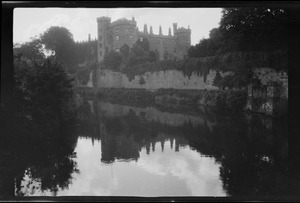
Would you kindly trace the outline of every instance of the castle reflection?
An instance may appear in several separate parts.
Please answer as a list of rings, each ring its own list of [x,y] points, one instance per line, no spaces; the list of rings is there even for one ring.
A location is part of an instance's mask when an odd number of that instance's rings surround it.
[[[83,112],[79,113],[82,123],[83,130],[81,136],[99,140],[101,140],[101,163],[111,164],[116,161],[138,161],[140,157],[140,152],[145,148],[148,155],[159,150],[164,154],[165,142],[170,143],[170,148],[176,152],[179,152],[181,148],[187,147],[205,156],[214,157],[217,163],[221,164],[220,173],[220,177],[223,182],[223,187],[227,194],[231,196],[262,196],[269,195],[282,196],[298,192],[297,185],[299,180],[291,180],[288,174],[288,151],[287,124],[282,121],[258,115],[221,115],[205,110],[189,113],[187,110],[185,113],[173,111],[173,112],[160,111],[154,107],[141,108],[103,102],[95,100],[96,101],[85,101],[82,107]]]

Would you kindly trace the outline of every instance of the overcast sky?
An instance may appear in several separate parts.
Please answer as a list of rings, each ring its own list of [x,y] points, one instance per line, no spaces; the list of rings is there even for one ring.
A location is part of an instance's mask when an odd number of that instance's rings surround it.
[[[208,38],[209,32],[212,28],[218,27],[221,17],[221,8],[115,8],[111,9],[97,8],[16,8],[14,11],[14,16],[13,39],[14,43],[28,41],[33,37],[42,33],[52,26],[63,26],[70,30],[75,41],[84,41],[88,39],[88,34],[91,34],[92,39],[96,38],[97,34],[97,28],[96,17],[107,16],[111,17],[112,22],[123,17],[130,19],[134,16],[140,31],[143,30],[144,23],[148,25],[148,32],[151,25],[152,25],[154,34],[158,34],[159,29],[159,25],[161,25],[163,34],[167,36],[169,27],[171,28],[173,34],[172,23],[177,22],[178,26],[187,28],[189,24],[191,31],[191,42],[193,46],[203,38]]]

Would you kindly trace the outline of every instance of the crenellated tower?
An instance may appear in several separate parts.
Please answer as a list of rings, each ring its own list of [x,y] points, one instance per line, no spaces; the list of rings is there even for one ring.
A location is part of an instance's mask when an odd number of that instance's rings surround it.
[[[103,61],[104,55],[110,51],[111,46],[111,42],[110,29],[109,29],[111,21],[111,18],[107,17],[99,17],[98,19],[97,17],[98,33],[98,62]]]
[[[176,38],[177,58],[183,58],[187,57],[187,53],[188,49],[191,45],[191,30],[188,25],[188,27],[187,29],[182,27],[178,28],[177,29],[177,24],[173,24],[174,28],[174,34]]]

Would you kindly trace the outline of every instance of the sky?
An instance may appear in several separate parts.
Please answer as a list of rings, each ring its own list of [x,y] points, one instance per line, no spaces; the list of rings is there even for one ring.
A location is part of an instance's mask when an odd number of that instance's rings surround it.
[[[17,43],[30,41],[30,39],[41,34],[52,26],[62,26],[67,28],[73,35],[74,41],[84,41],[88,40],[88,34],[91,34],[91,38],[95,39],[97,35],[97,24],[96,19],[97,17],[106,16],[111,17],[112,22],[120,18],[132,19],[133,16],[137,22],[137,25],[140,31],[143,30],[144,24],[148,24],[148,32],[151,25],[153,28],[153,33],[158,34],[160,24],[162,27],[162,31],[164,35],[168,35],[168,29],[171,28],[173,35],[173,23],[177,23],[178,27],[186,27],[190,26],[191,32],[191,44],[194,45],[198,43],[201,39],[209,37],[209,31],[218,26],[221,18],[221,8],[107,8],[109,9],[103,8],[15,8],[14,12],[13,37],[13,42]]]

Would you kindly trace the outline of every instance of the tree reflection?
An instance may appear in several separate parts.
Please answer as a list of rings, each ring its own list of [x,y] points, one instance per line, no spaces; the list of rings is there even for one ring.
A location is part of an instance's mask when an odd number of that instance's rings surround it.
[[[96,110],[94,113],[98,115],[98,125],[102,126],[99,131],[101,142],[102,157],[101,161],[105,163],[111,163],[119,159],[125,161],[138,160],[141,149],[145,147],[147,155],[159,149],[155,148],[155,143],[161,143],[159,148],[163,151],[165,141],[170,141],[173,151],[179,151],[181,146],[188,146],[202,154],[208,156],[213,156],[217,162],[221,164],[220,175],[224,188],[229,196],[256,197],[262,197],[287,196],[290,194],[299,194],[299,189],[296,187],[300,180],[291,180],[287,166],[288,152],[287,126],[282,120],[278,120],[257,115],[248,116],[242,115],[222,115],[210,112],[202,124],[193,125],[188,121],[181,125],[175,126],[148,119],[145,112],[136,113],[133,107],[128,113],[117,116],[113,116],[106,113],[101,108],[101,104],[95,101],[94,106]],[[207,125],[212,120],[216,122],[214,126]]]
[[[1,108],[1,123],[4,124],[1,129],[1,144],[0,151],[1,157],[0,196],[5,197],[37,195],[42,195],[43,192],[48,191],[55,195],[56,191],[67,188],[71,182],[72,178],[71,174],[78,171],[76,163],[73,159],[76,155],[74,151],[77,141],[77,136],[75,132],[76,126],[76,122],[73,117],[63,118],[59,117],[57,113],[51,110],[64,111],[65,107],[52,104],[50,108],[48,103],[40,103],[34,110],[30,108],[34,103],[27,104],[23,99],[16,101],[16,106],[15,111],[8,111]]]
[[[54,129],[50,132],[41,130],[43,126],[36,126],[32,122],[31,126],[26,126],[19,125],[13,129],[8,129],[10,138],[17,138],[10,141],[11,145],[1,148],[1,163],[5,164],[1,172],[1,195],[8,197],[11,196],[26,196],[31,194],[42,195],[41,193],[34,194],[37,192],[36,183],[40,181],[40,192],[49,191],[54,195],[58,189],[63,189],[67,188],[71,182],[72,178],[71,174],[78,171],[76,163],[73,159],[76,155],[74,151],[78,137],[73,134],[74,123],[69,122],[58,128]],[[52,136],[52,139],[37,138],[36,133],[42,136]],[[29,179],[26,185],[22,184],[26,175]],[[39,129],[39,131],[33,130],[35,129]],[[49,128],[45,128],[46,131]]]

